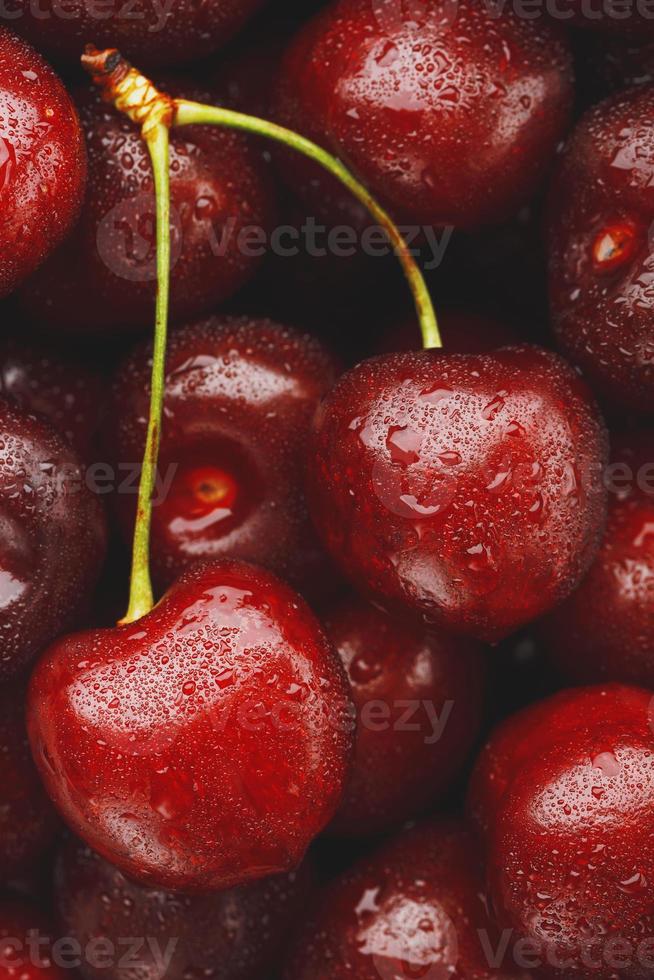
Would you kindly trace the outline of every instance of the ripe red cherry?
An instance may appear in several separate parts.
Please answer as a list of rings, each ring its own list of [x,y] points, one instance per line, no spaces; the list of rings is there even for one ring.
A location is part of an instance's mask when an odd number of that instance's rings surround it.
[[[581,585],[571,597],[548,616],[542,628],[551,658],[561,673],[572,681],[586,683],[608,680],[631,682],[654,688],[654,441],[650,433],[644,432],[623,439],[613,450],[613,464],[607,472],[609,491],[609,515],[607,529],[598,555]]]
[[[8,294],[62,241],[76,217],[82,198],[86,166],[83,138],[75,109],[65,89],[53,71],[34,50],[8,30],[0,28],[0,297]]]
[[[2,543],[0,562],[0,633],[2,637],[0,660],[0,678],[21,671],[45,645],[66,628],[72,625],[92,592],[103,562],[106,542],[105,524],[98,498],[92,495],[85,483],[85,473],[78,458],[66,440],[43,422],[0,399],[0,532]]]
[[[493,734],[479,761],[471,791],[471,811],[486,834],[491,899],[501,925],[515,930],[514,935],[533,942],[544,976],[640,979],[651,976],[654,939],[651,912],[654,895],[654,806],[654,703],[652,693],[644,689],[610,685],[565,691],[512,717]]]
[[[480,872],[481,858],[472,835],[453,821],[426,824],[396,837],[376,854],[358,863],[328,887],[294,943],[283,976],[285,980],[395,980],[407,977],[424,977],[433,980],[444,980],[448,977],[468,977],[480,980],[517,978],[521,974],[507,966],[490,967],[482,936],[492,951],[498,947],[494,928],[488,917]]]
[[[441,627],[495,641],[544,612],[573,590],[594,557],[603,527],[606,499],[601,474],[606,452],[605,430],[588,392],[573,370],[557,356],[538,348],[515,347],[484,355],[448,355],[435,351],[389,355],[361,363],[339,380],[316,413],[309,471],[309,498],[316,524],[328,548],[354,582],[385,601],[410,606]]]
[[[54,841],[59,825],[55,812],[44,790],[31,756],[24,719],[25,692],[23,683],[5,683],[0,698],[0,873],[5,881],[15,875],[31,870]]]
[[[118,1],[100,8],[91,0],[73,0],[63,8],[54,0],[45,0],[38,8],[28,0],[10,0],[7,16],[13,26],[55,59],[78,65],[80,54],[90,39],[100,48],[115,46],[140,67],[165,66],[194,61],[213,52],[230,39],[262,4],[262,0],[212,0],[199,4],[189,0],[176,0],[173,4],[157,3],[152,0],[134,0],[128,4]]]
[[[365,836],[383,832],[426,810],[445,792],[472,748],[481,723],[484,682],[484,667],[480,649],[468,641],[429,631],[413,622],[387,613],[359,599],[351,599],[338,604],[326,617],[326,629],[347,670],[358,720],[354,764],[345,797],[330,828],[334,833],[351,836]]]
[[[27,345],[9,339],[0,346],[0,394],[23,410],[46,417],[53,427],[66,437],[83,459],[89,459],[98,433],[104,383],[101,375],[88,364],[60,354],[45,346]]]
[[[156,290],[156,260],[153,179],[147,149],[138,129],[126,117],[103,102],[99,94],[89,91],[80,96],[80,112],[89,154],[89,184],[81,217],[73,235],[27,284],[20,296],[25,313],[40,322],[69,330],[88,331],[149,324]],[[272,219],[271,191],[262,161],[239,133],[213,127],[193,127],[172,132],[170,161],[172,224],[171,315],[178,319],[199,315],[223,302],[252,276],[260,261],[261,243],[240,240],[244,229],[255,227],[266,232]],[[205,94],[185,91],[186,95],[206,101]]]
[[[44,654],[33,675],[28,702],[28,726],[34,755],[50,794],[71,827],[97,851],[131,877],[149,886],[208,892],[295,868],[312,840],[331,819],[340,800],[347,771],[351,737],[350,702],[342,667],[313,616],[298,595],[265,571],[232,561],[199,564],[182,576],[151,613],[128,626],[82,633],[62,639]]]
[[[643,412],[654,410],[654,331],[649,314],[649,271],[653,253],[649,231],[654,214],[654,139],[649,124],[654,108],[654,88],[631,89],[591,109],[578,124],[565,153],[550,199],[550,295],[555,333],[562,350],[579,365],[598,392],[619,405]]]
[[[197,558],[235,557],[266,566],[303,589],[317,586],[324,592],[329,567],[308,516],[304,493],[305,458],[311,420],[318,402],[331,386],[337,374],[334,362],[317,341],[263,319],[215,317],[173,332],[167,354],[165,407],[159,467],[162,483],[153,508],[152,557],[157,580],[167,586]],[[142,458],[149,401],[150,346],[138,349],[116,375],[110,411],[112,453],[117,460],[136,463]],[[124,528],[130,535],[136,506],[134,495],[119,494],[116,499]]]
[[[311,889],[312,872],[306,862],[297,871],[204,896],[188,896],[142,887],[126,879],[121,872],[79,842],[71,840],[60,850],[55,869],[55,906],[65,935],[76,941],[86,950],[98,935],[109,940],[118,952],[116,960],[108,967],[84,958],[80,973],[87,980],[124,980],[152,963],[152,949],[161,957],[158,975],[174,980],[182,980],[191,976],[211,975],[217,980],[260,980],[274,967],[291,928],[302,913]],[[117,959],[128,952],[125,939],[130,936],[142,937],[140,949],[133,940],[131,969],[120,965]]]
[[[34,905],[22,900],[7,897],[0,901],[0,980],[64,980],[71,972],[53,963],[51,946],[55,936],[51,925]]]
[[[280,120],[343,156],[369,186],[402,220],[428,225],[474,226],[510,217],[533,193],[546,172],[569,116],[572,88],[570,55],[562,37],[546,18],[525,20],[505,8],[499,15],[471,0],[463,0],[454,7],[443,0],[431,0],[406,8],[402,3],[371,3],[367,0],[340,0],[328,6],[300,32],[289,49],[282,68],[275,112]],[[290,156],[284,160],[284,170],[294,188],[299,188],[324,213],[325,197],[331,198],[330,185],[303,162]]]

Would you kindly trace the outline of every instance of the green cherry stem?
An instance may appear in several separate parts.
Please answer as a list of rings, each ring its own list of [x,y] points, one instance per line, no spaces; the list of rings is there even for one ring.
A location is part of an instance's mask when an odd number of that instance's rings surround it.
[[[262,119],[225,109],[170,97],[160,91],[144,76],[125,61],[116,49],[99,50],[88,45],[81,63],[101,88],[105,99],[139,125],[148,148],[153,168],[156,205],[156,253],[157,285],[155,330],[151,382],[150,406],[145,449],[140,479],[134,536],[128,611],[120,624],[132,623],[147,614],[154,605],[149,558],[153,492],[156,478],[164,395],[170,268],[169,130],[171,126],[198,125],[215,125],[266,137],[298,151],[319,164],[349,189],[384,230],[402,266],[413,295],[425,349],[440,348],[442,344],[433,305],[421,271],[391,217],[338,159],[311,141],[286,128]]]
[[[425,349],[443,347],[434,309],[424,278],[403,237],[387,211],[380,206],[363,184],[354,177],[341,161],[316,144],[291,130],[266,120],[223,108],[210,106],[183,99],[174,99],[173,126],[206,124],[230,128],[265,137],[286,145],[318,163],[346,186],[384,230],[402,266],[413,295]]]
[[[149,560],[152,500],[155,485],[160,439],[165,381],[170,267],[170,204],[169,181],[169,128],[164,122],[158,122],[144,134],[153,166],[156,204],[156,259],[157,281],[155,331],[152,363],[150,404],[146,443],[139,485],[133,547],[128,611],[120,623],[127,624],[135,621],[150,611],[154,603]]]

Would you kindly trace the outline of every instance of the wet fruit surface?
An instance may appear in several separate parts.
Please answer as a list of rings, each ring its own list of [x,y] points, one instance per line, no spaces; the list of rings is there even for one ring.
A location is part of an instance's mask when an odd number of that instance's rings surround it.
[[[81,204],[86,166],[83,138],[74,106],[67,92],[52,70],[34,50],[4,27],[0,27],[0,251],[0,297],[8,294],[57,246],[70,229]]]
[[[648,124],[654,109],[653,90],[647,86],[620,94],[590,110],[579,123],[569,143],[550,197],[549,247],[550,251],[550,296],[555,336],[563,351],[578,364],[598,392],[617,405],[642,412],[653,411],[652,382],[654,375],[654,334],[649,313],[652,296],[650,269],[653,262],[649,228],[654,216],[654,141]]]
[[[219,980],[259,980],[275,962],[291,928],[306,902],[312,883],[311,869],[305,863],[296,871],[207,896],[188,896],[141,887],[125,878],[121,872],[79,842],[72,840],[60,851],[55,872],[55,902],[59,921],[65,933],[87,950],[95,937],[103,936],[126,953],[126,937],[138,937],[131,943],[129,959],[110,965],[85,960],[80,968],[85,980],[132,980],[153,969],[173,980],[185,980],[188,976],[210,975]]]
[[[39,778],[30,753],[24,715],[25,687],[21,681],[9,684],[5,682],[0,698],[0,871],[5,879],[32,868],[54,841],[59,826],[59,822]]]
[[[63,357],[51,348],[39,345],[29,345],[10,340],[0,346],[0,392],[4,398],[16,404],[22,410],[44,416],[74,447],[83,459],[89,459],[98,433],[102,406],[103,382],[101,375],[93,367],[71,357]]]
[[[502,965],[500,952],[498,968],[489,967],[482,943],[482,935],[495,950],[497,943],[493,926],[488,917],[479,870],[480,856],[472,836],[456,823],[443,821],[424,825],[398,836],[373,856],[358,863],[326,889],[316,911],[309,918],[292,947],[283,980],[380,980],[399,980],[404,977],[444,978],[451,976],[486,978],[517,978],[525,975]]]
[[[128,57],[143,65],[154,66],[175,64],[194,60],[212,52],[231,37],[261,4],[261,0],[209,0],[203,3],[181,0],[169,5],[150,0],[137,0],[128,4],[115,0],[100,8],[90,0],[73,0],[63,8],[54,0],[46,0],[38,8],[26,0],[9,0],[3,12],[10,26],[24,34],[57,61],[77,63],[84,46],[91,38],[98,47],[116,46]]]
[[[16,673],[25,668],[46,643],[75,623],[96,582],[104,558],[106,539],[104,518],[99,500],[87,488],[85,469],[68,443],[44,422],[22,412],[0,398],[0,538],[2,545],[0,564],[0,633],[2,637],[0,660],[0,677]]]
[[[607,471],[607,483],[609,487],[609,520],[600,552],[579,589],[547,618],[543,626],[543,633],[553,662],[562,675],[576,683],[589,683],[601,678],[635,683],[654,688],[654,485],[652,481],[652,463],[654,459],[654,444],[650,432],[641,432],[622,438],[612,450],[612,464]]]
[[[65,330],[114,332],[119,327],[146,327],[152,318],[156,280],[154,201],[151,166],[137,127],[91,92],[79,96],[81,119],[89,154],[89,182],[84,207],[75,233],[26,285],[21,301],[28,316]],[[265,235],[273,216],[271,193],[260,158],[239,134],[220,128],[192,127],[176,132],[171,139],[171,222],[172,232],[171,315],[179,320],[206,312],[229,297],[253,275],[266,248],[260,243],[242,240],[248,229]],[[183,93],[188,97],[206,97],[187,86]]]
[[[28,715],[31,744],[46,787],[71,826],[97,851],[133,878],[149,885],[193,891],[215,890],[295,868],[312,839],[331,818],[340,799],[348,767],[352,724],[346,681],[339,661],[310,611],[296,594],[268,573],[238,562],[203,563],[185,574],[150,614],[129,626],[72,635],[49,648],[32,677]]]
[[[453,7],[442,0],[432,0],[407,7],[392,0],[341,0],[328,6],[295,37],[283,64],[275,109],[277,119],[340,154],[360,175],[364,181],[402,220],[427,225],[473,226],[508,218],[529,197],[545,174],[566,125],[571,103],[571,70],[568,50],[561,34],[544,18],[523,20],[505,8],[499,16],[468,0]],[[285,157],[283,169],[292,186],[324,212],[326,194],[331,197],[331,185],[300,160]]]
[[[159,469],[161,483],[153,513],[152,557],[157,579],[166,585],[198,558],[236,557],[268,567],[301,588],[324,592],[330,571],[308,516],[304,493],[305,456],[313,412],[336,378],[336,365],[317,341],[263,319],[218,317],[177,330],[171,338],[167,359],[165,411]],[[142,348],[131,357],[116,376],[110,413],[112,452],[117,460],[138,462],[142,457],[149,397],[150,348]],[[116,500],[125,529],[131,534],[135,504],[134,495],[119,495]]]
[[[52,942],[56,937],[52,925],[36,906],[20,899],[6,897],[0,901],[0,975],[3,980],[62,980],[69,975],[68,971],[57,966],[53,961],[51,950]]]
[[[480,729],[484,684],[484,652],[474,644],[439,633],[431,632],[402,617],[392,616],[363,601],[354,598],[340,602],[325,618],[326,629],[345,666],[350,682],[358,720],[354,764],[345,797],[330,830],[339,835],[366,836],[385,831],[423,812],[445,794],[454,775],[460,770]]]
[[[651,936],[653,808],[654,790],[654,737],[651,692],[644,689],[609,685],[565,691],[511,718],[492,735],[479,761],[471,792],[471,809],[479,825],[487,827],[488,868],[492,903],[500,922],[533,941],[547,976],[573,976],[639,978],[649,976],[640,942]]]
[[[388,602],[407,604],[443,627],[487,639],[497,639],[549,609],[577,585],[597,550],[603,527],[606,495],[600,477],[607,447],[603,425],[584,385],[564,361],[538,348],[507,348],[488,355],[446,355],[433,351],[376,358],[362,363],[342,377],[320,408],[314,422],[315,439],[310,463],[309,496],[314,519],[331,553],[357,585]]]

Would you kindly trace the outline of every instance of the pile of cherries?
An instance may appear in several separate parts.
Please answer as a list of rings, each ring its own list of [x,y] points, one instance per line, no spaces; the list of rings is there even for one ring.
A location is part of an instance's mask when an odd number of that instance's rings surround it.
[[[0,967],[0,980],[451,980],[646,980],[654,976],[654,13],[635,2],[484,3],[479,0],[329,0],[299,3],[244,0],[109,3],[8,0],[0,13]],[[422,263],[441,319],[443,348],[420,349],[419,329],[393,255],[365,246],[379,230],[354,197],[313,161],[231,129],[196,125],[170,130],[171,319],[150,545],[155,607],[122,620],[150,403],[153,311],[157,286],[153,169],[141,131],[83,78],[78,61],[87,41],[118,49],[169,94],[260,115],[304,135],[342,160],[401,227]],[[306,229],[320,227],[330,245],[320,253],[307,245]]]

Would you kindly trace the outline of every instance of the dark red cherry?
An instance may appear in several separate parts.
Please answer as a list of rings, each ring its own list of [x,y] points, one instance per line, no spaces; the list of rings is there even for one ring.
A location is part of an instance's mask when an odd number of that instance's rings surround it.
[[[71,0],[63,6],[58,0],[45,0],[37,6],[29,0],[9,0],[2,14],[11,25],[54,59],[77,65],[85,45],[91,41],[99,47],[116,47],[139,67],[168,66],[196,60],[215,51],[233,36],[262,4],[263,0],[209,0],[200,4],[190,0],[176,0],[172,3],[149,0],[111,0],[100,7],[92,0]]]
[[[514,940],[528,941],[545,977],[644,980],[653,974],[654,931],[651,912],[654,895],[654,702],[651,690],[611,685],[565,691],[509,719],[491,738],[480,759],[471,794],[471,809],[486,831],[491,899],[501,925],[513,931]]]
[[[326,888],[316,909],[303,926],[292,948],[283,975],[285,980],[398,980],[411,977],[427,980],[446,980],[450,977],[507,980],[526,975],[503,964],[503,949],[499,952],[497,968],[490,967],[489,960],[498,949],[498,939],[487,912],[481,874],[481,857],[473,836],[455,822],[428,823],[394,838],[376,854],[361,861]]]
[[[0,399],[0,635],[0,676],[14,674],[23,669],[46,644],[75,622],[92,591],[102,566],[106,543],[105,523],[99,500],[87,487],[87,474],[68,442],[47,424]]]
[[[173,332],[167,354],[165,403],[159,466],[160,488],[153,503],[152,556],[157,579],[166,586],[197,558],[235,557],[266,566],[305,590],[317,585],[324,593],[329,568],[308,515],[304,494],[304,470],[312,416],[321,397],[329,390],[337,374],[334,361],[317,341],[264,319],[215,317]],[[151,347],[138,348],[115,377],[110,411],[112,453],[118,461],[137,464],[142,459],[148,410]],[[135,495],[118,493],[116,500],[125,531],[131,534],[135,508]]]
[[[545,174],[568,120],[572,89],[570,54],[562,37],[546,18],[521,18],[506,6],[499,12],[469,0],[452,5],[445,0],[427,0],[418,4],[340,0],[329,5],[301,30],[288,51],[281,72],[275,112],[279,120],[335,151],[359,173],[365,184],[404,221],[427,225],[474,226],[507,218],[531,196]],[[284,174],[324,214],[326,198],[332,196],[331,185],[295,157],[284,159]]]
[[[81,217],[73,235],[32,278],[21,293],[23,311],[39,322],[67,330],[112,332],[121,327],[146,325],[151,321],[156,287],[156,260],[153,179],[147,150],[137,128],[126,117],[107,105],[95,91],[80,94],[80,112],[89,154],[89,184]],[[239,133],[214,127],[193,127],[173,132],[171,140],[171,220],[172,234],[171,315],[178,319],[199,315],[223,302],[252,276],[265,252],[265,236],[272,218],[271,189],[260,158]],[[186,95],[208,101],[205,93],[185,91]]]
[[[607,444],[603,424],[584,384],[562,359],[537,347],[508,348],[484,355],[448,355],[436,350],[390,355],[365,361],[343,376],[321,405],[315,417],[309,472],[309,497],[314,519],[328,549],[355,583],[386,602],[412,607],[437,626],[495,641],[544,612],[574,589],[596,553],[603,527],[606,495],[601,479]]]
[[[442,797],[469,754],[480,727],[483,707],[484,665],[481,650],[469,641],[430,631],[412,621],[389,614],[360,599],[347,599],[331,610],[326,619],[326,629],[346,668],[357,714],[355,759],[346,794],[330,830],[340,835],[365,836],[383,832],[423,812]]]
[[[78,212],[82,198],[86,168],[84,145],[77,114],[70,98],[56,74],[31,47],[4,27],[0,27],[0,297],[9,294],[66,236]]]
[[[151,613],[130,625],[72,635],[49,647],[33,674],[28,703],[28,724],[33,752],[49,792],[69,824],[88,844],[128,875],[149,886],[192,891],[215,891],[297,867],[311,841],[333,816],[341,796],[348,767],[352,722],[347,682],[338,659],[310,611],[297,594],[267,572],[245,564],[225,561],[197,565],[182,576]]]
[[[25,411],[44,416],[74,447],[83,459],[89,459],[98,433],[103,397],[104,382],[99,372],[85,362],[76,360],[67,353],[65,357],[48,347],[24,344],[9,339],[0,345],[0,394]]]
[[[580,121],[566,150],[550,196],[549,248],[550,254],[550,295],[556,339],[565,353],[578,364],[599,393],[620,406],[642,412],[654,411],[654,330],[648,313],[650,301],[649,271],[653,253],[649,229],[654,216],[654,140],[649,125],[654,109],[654,87],[629,90],[591,109]]]
[[[111,942],[120,953],[108,966],[87,956],[82,961],[81,974],[87,980],[132,980],[156,964],[158,976],[174,980],[211,975],[216,980],[261,980],[275,966],[290,931],[302,914],[311,890],[313,875],[306,862],[296,871],[204,896],[189,896],[142,887],[125,878],[123,874],[80,842],[71,839],[61,850],[55,868],[55,907],[64,933],[87,950],[98,935]],[[129,962],[120,962],[120,957],[127,952],[126,937],[142,937],[133,940]]]
[[[56,937],[52,925],[36,906],[29,902],[13,897],[5,897],[0,902],[0,980],[65,980],[71,972],[58,963],[54,954],[56,950]]]
[[[31,870],[54,841],[59,825],[55,812],[44,790],[32,759],[27,736],[24,713],[25,689],[22,683],[9,683],[5,681],[0,697],[0,873],[4,881]]]
[[[607,680],[631,682],[654,688],[654,439],[648,431],[623,438],[613,449],[612,462],[607,471],[606,480],[609,491],[609,515],[607,529],[598,555],[581,585],[570,598],[547,617],[543,625],[543,633],[552,661],[563,675],[574,682],[588,683]]]

